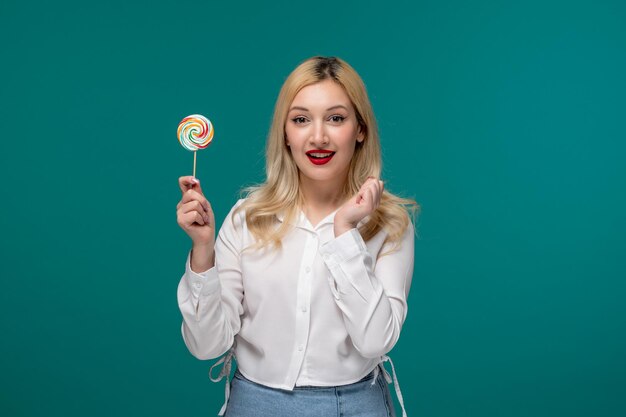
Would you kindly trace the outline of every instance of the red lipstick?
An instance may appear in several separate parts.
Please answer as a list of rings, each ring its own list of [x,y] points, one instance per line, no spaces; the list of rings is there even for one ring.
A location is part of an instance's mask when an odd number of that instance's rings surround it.
[[[327,150],[311,150],[306,152],[307,156],[312,163],[316,165],[323,165],[327,163],[331,160],[335,153],[335,152]]]

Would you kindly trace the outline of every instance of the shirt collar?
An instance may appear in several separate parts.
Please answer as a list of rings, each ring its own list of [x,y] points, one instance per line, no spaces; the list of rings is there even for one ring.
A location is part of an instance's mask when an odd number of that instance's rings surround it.
[[[315,228],[312,227],[309,221],[302,210],[298,210],[295,222],[295,226],[308,229],[313,229],[318,228],[326,224],[333,224],[335,215],[339,210],[339,208],[334,211],[328,215],[317,224]],[[281,212],[277,214],[276,213],[276,217],[281,223],[284,222],[285,216],[285,212]]]
[[[295,226],[301,228],[309,230],[317,229],[324,225],[329,224],[334,224],[334,220],[336,213],[340,210],[338,208],[323,219],[313,228],[302,210],[299,210],[296,218],[296,222]],[[285,212],[281,212],[275,215],[279,222],[283,223],[285,216]],[[357,228],[368,222],[370,220],[370,216],[368,215],[357,224]]]

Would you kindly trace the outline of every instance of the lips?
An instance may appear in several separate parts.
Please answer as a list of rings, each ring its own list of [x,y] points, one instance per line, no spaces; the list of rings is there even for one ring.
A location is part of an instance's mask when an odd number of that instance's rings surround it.
[[[328,150],[312,150],[305,152],[307,156],[312,163],[316,165],[322,165],[328,163],[336,153]]]

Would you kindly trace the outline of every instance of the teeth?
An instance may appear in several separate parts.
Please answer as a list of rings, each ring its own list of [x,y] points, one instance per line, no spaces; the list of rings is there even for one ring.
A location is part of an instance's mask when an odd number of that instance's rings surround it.
[[[318,158],[324,158],[329,156],[333,154],[331,153],[309,153],[310,156]]]

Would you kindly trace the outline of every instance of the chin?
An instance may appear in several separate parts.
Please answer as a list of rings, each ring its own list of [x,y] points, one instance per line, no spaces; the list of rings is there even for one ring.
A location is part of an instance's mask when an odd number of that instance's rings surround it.
[[[338,178],[344,177],[347,174],[334,171],[330,171],[322,172],[319,171],[315,172],[307,172],[301,170],[300,175],[312,181],[326,182],[331,181],[337,181]]]

